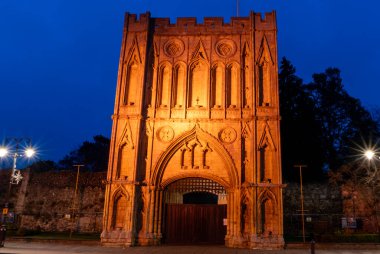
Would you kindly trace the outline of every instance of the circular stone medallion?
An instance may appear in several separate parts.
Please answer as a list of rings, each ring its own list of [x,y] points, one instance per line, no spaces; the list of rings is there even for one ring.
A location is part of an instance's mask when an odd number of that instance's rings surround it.
[[[184,50],[184,44],[181,40],[177,39],[174,39],[167,41],[164,46],[164,51],[167,56],[172,57],[179,57],[177,56],[183,55],[182,54]]]
[[[158,129],[157,134],[158,139],[163,142],[170,142],[174,137],[174,129],[169,126],[165,126]]]
[[[217,54],[220,56],[225,58],[230,57],[234,55],[236,51],[236,47],[235,43],[231,40],[227,39],[221,39],[223,40],[219,40],[215,45],[215,49]]]
[[[220,131],[219,136],[220,140],[225,143],[231,143],[235,141],[237,136],[237,134],[235,130],[231,127],[227,127]]]

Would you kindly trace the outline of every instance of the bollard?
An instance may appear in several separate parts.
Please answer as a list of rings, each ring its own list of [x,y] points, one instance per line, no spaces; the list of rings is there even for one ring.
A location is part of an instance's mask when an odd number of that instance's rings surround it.
[[[311,254],[315,254],[315,242],[313,238],[310,243],[311,244],[310,251],[311,249]]]

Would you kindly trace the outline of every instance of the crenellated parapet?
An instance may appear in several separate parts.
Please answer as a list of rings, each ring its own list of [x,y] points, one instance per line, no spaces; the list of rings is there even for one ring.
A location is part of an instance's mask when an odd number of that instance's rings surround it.
[[[251,14],[253,17],[255,25],[254,25],[256,30],[275,30],[277,29],[276,24],[276,13],[274,10],[273,12],[267,13],[266,12],[263,16],[261,13],[251,13]]]
[[[251,29],[260,30],[276,30],[276,16],[275,12],[266,13],[264,14],[251,12],[250,16],[246,17],[232,17],[229,22],[224,22],[224,17],[205,17],[202,22],[198,22],[195,17],[183,17],[177,18],[175,23],[171,23],[170,18],[151,18],[149,12],[138,15],[127,13],[125,20],[125,28],[129,31],[139,31],[139,29],[144,29],[148,23],[153,24],[154,33],[163,34],[181,33],[192,34],[206,34],[215,33],[224,34],[249,33]]]

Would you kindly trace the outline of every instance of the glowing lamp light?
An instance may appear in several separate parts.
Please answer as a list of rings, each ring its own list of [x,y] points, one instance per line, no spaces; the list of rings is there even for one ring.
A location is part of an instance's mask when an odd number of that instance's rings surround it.
[[[371,160],[374,156],[375,155],[374,151],[370,150],[367,150],[364,155],[368,158],[367,159]]]
[[[25,154],[28,158],[32,157],[35,153],[35,150],[31,148],[29,148],[25,150]]]
[[[6,148],[2,147],[0,149],[0,157],[4,157],[8,154],[8,150]]]

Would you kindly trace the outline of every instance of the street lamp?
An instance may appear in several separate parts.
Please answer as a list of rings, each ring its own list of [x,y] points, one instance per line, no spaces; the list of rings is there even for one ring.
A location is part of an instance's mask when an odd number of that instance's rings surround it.
[[[25,157],[30,158],[34,156],[36,152],[32,147],[29,147],[25,148],[23,152],[19,152],[19,145],[21,141],[26,140],[23,138],[16,138],[18,139],[13,139],[16,145],[16,149],[13,153],[9,151],[7,147],[0,147],[0,157],[3,158],[8,156],[13,157],[13,164],[10,176],[10,180],[7,194],[6,199],[2,213],[3,214],[2,221],[3,225],[6,221],[6,216],[8,213],[11,188],[13,184],[17,185],[23,178],[21,172],[17,167],[17,159],[20,157]]]
[[[378,226],[377,230],[380,238],[380,225],[378,215],[378,196],[375,189],[376,187],[378,188],[380,181],[380,172],[378,168],[376,166],[372,167],[370,165],[367,170],[367,178],[366,182],[370,185],[374,199],[375,217],[376,215],[377,225]],[[375,151],[371,150],[366,150],[364,154],[365,156],[371,163],[373,159],[375,159],[380,160],[379,156]]]
[[[371,159],[375,156],[375,152],[371,150],[366,150],[364,154],[365,156],[368,160],[373,160]]]

